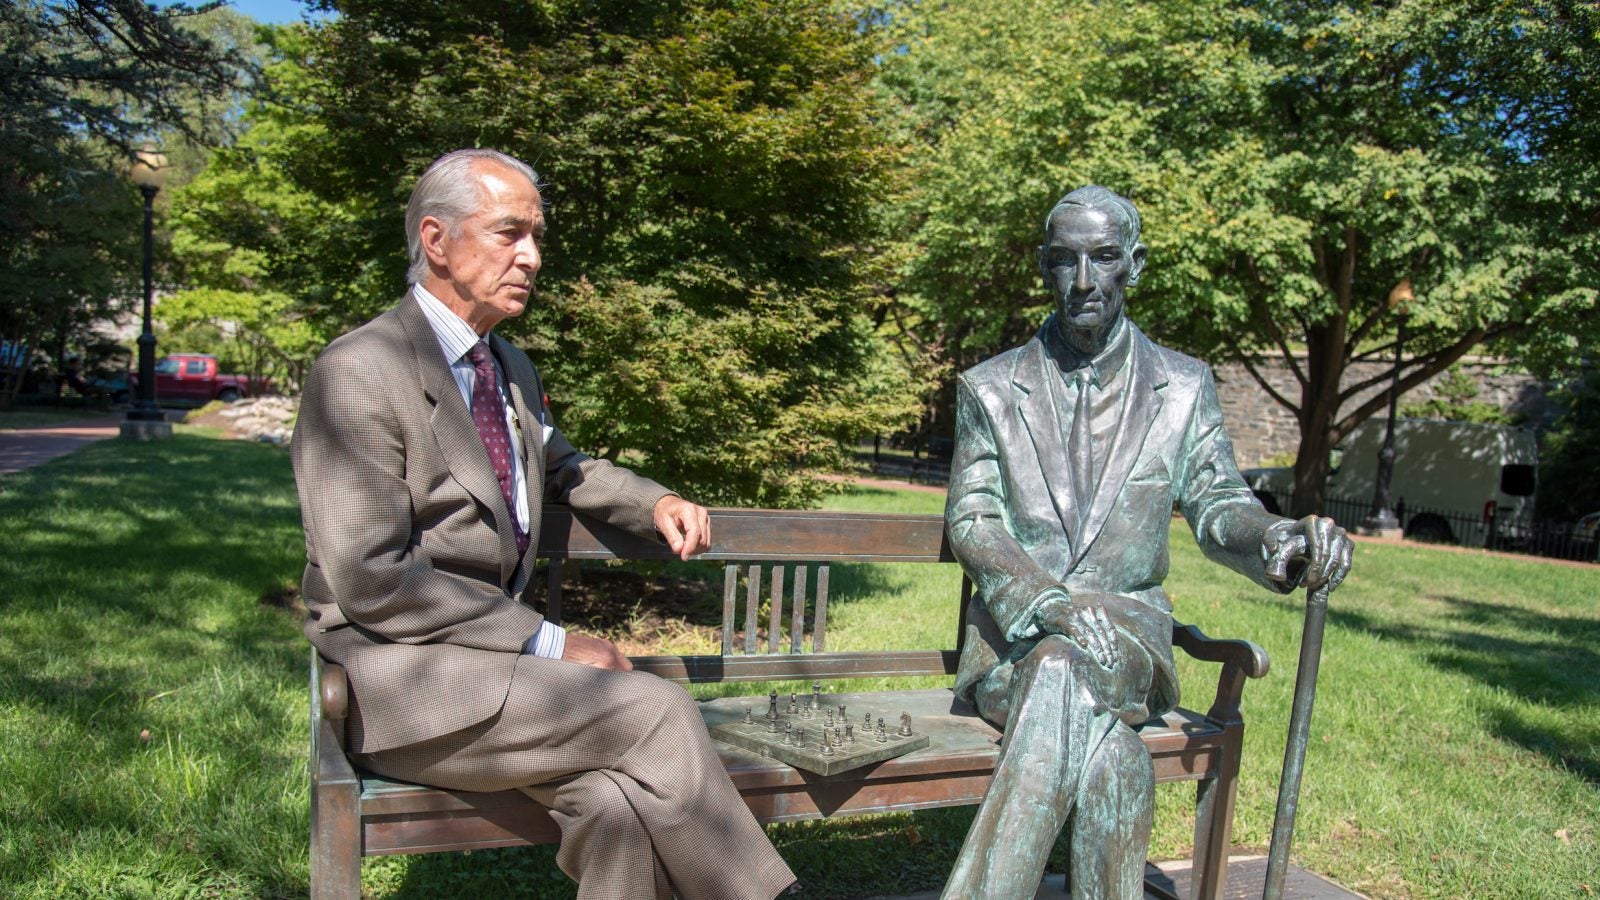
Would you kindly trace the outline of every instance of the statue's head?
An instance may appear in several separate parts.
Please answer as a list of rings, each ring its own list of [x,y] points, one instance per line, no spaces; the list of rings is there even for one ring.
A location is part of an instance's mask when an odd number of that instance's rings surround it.
[[[1037,250],[1041,272],[1056,301],[1056,324],[1061,336],[1076,349],[1088,353],[1103,349],[1124,313],[1126,288],[1136,283],[1144,265],[1147,249],[1140,241],[1140,217],[1132,202],[1106,188],[1092,185],[1068,193],[1053,208],[1045,221],[1045,243]]]

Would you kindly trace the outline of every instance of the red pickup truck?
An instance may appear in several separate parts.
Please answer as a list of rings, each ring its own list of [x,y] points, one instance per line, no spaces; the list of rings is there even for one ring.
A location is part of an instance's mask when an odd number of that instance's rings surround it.
[[[213,400],[231,402],[253,393],[251,380],[243,376],[220,373],[217,360],[214,356],[202,354],[173,354],[160,359],[155,366],[157,402],[164,404],[189,404],[200,405]],[[137,392],[137,376],[132,379]],[[265,385],[259,382],[255,387],[264,389]]]

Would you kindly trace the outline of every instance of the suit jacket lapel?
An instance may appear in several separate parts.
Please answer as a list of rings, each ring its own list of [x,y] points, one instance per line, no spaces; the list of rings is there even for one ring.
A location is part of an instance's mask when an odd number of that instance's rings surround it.
[[[1163,407],[1163,399],[1159,392],[1168,383],[1165,367],[1144,336],[1130,323],[1130,343],[1122,401],[1116,427],[1100,477],[1090,505],[1085,527],[1074,553],[1074,568],[1092,545],[1121,496],[1124,485],[1139,457],[1146,437]]]
[[[399,306],[399,317],[407,332],[424,392],[434,408],[430,420],[436,438],[452,475],[473,497],[490,509],[499,539],[502,584],[508,580],[517,563],[514,526],[477,428],[455,380],[443,358],[443,353],[429,323],[414,299],[408,296]]]
[[[1064,532],[1075,546],[1080,542],[1076,530],[1077,516],[1073,509],[1075,500],[1068,474],[1070,462],[1060,428],[1060,412],[1056,407],[1046,378],[1058,377],[1040,338],[1036,337],[1023,347],[1013,374],[1014,386],[1018,393],[1017,410],[1030,436],[1041,471],[1041,479],[1046,487]]]

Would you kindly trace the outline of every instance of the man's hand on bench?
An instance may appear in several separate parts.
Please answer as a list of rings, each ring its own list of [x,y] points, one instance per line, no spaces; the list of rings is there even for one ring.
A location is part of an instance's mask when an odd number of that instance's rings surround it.
[[[705,508],[672,494],[668,494],[657,502],[653,511],[653,521],[656,529],[680,559],[687,561],[693,556],[710,549],[711,540],[709,514]]]
[[[633,666],[630,660],[612,643],[604,639],[570,631],[566,634],[566,643],[562,656],[563,660],[599,668],[620,671],[631,671]]]

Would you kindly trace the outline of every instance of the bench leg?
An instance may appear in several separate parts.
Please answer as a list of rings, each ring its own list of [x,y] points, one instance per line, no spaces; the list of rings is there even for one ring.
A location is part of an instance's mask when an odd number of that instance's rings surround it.
[[[1197,803],[1193,861],[1191,875],[1192,897],[1196,900],[1219,900],[1223,895],[1227,873],[1228,854],[1231,842],[1231,831],[1236,799],[1238,773],[1242,755],[1243,727],[1232,728],[1225,741],[1216,776],[1197,782]]]
[[[330,732],[323,735],[311,764],[319,769],[313,773],[311,789],[311,824],[310,897],[314,900],[359,900],[362,852],[359,807],[360,782]],[[331,728],[324,720],[319,727],[326,729]]]

